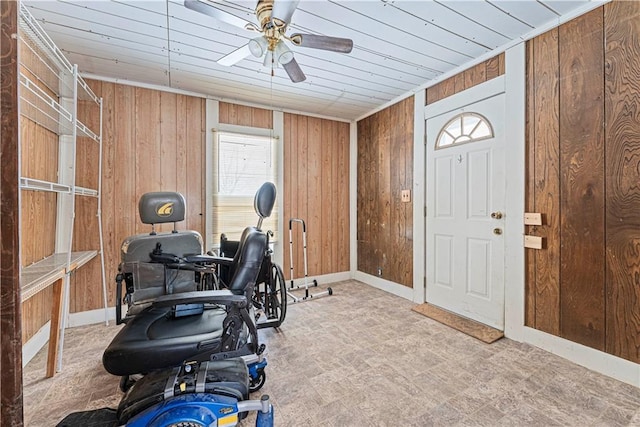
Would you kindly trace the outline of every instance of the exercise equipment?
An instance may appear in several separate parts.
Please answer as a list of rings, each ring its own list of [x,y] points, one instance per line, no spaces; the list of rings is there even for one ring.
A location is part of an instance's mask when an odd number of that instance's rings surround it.
[[[193,363],[184,363],[177,367],[154,371],[145,376],[133,385],[125,394],[116,409],[107,408],[73,413],[65,417],[57,426],[62,427],[113,427],[117,426],[138,427],[162,427],[175,426],[188,427],[221,426],[234,426],[251,411],[257,411],[256,427],[273,427],[274,410],[266,394],[259,400],[248,400],[249,382],[247,367],[242,359],[236,358],[222,361]]]
[[[287,296],[291,299],[291,303],[298,303],[325,296],[329,296],[333,294],[333,291],[331,287],[327,287],[327,291],[320,292],[313,294],[309,292],[308,272],[307,255],[306,225],[303,219],[297,218],[291,218],[289,221],[289,241],[290,249],[289,253],[290,257],[290,286],[287,291]],[[293,233],[292,231],[294,223],[300,223],[302,227],[303,257],[304,271],[304,283],[302,286],[294,284],[294,280]],[[305,292],[303,297],[299,297],[292,293],[293,290],[301,290],[303,288]],[[317,288],[318,282],[314,278],[312,286]]]

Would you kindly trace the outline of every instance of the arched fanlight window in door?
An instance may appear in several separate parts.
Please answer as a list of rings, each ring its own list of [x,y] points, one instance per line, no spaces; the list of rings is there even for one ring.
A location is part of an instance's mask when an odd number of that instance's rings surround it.
[[[457,115],[447,122],[440,131],[436,141],[436,149],[443,148],[454,145],[482,140],[494,137],[493,128],[487,119],[478,113],[466,112]]]

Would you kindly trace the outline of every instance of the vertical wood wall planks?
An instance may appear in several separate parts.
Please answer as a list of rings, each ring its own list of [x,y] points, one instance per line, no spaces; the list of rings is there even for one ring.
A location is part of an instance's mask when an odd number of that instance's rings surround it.
[[[284,257],[283,270],[286,279],[290,280],[289,218],[300,218],[305,221],[307,228],[307,243],[308,273],[310,277],[325,274],[348,271],[349,267],[349,212],[348,208],[349,176],[348,152],[349,148],[349,125],[346,123],[288,113],[284,113],[284,165],[283,169],[284,187],[284,197],[282,242],[284,246]],[[295,222],[292,227],[293,239],[294,278],[304,277],[302,226]]]
[[[322,268],[322,224],[321,217],[329,213],[324,211],[323,206],[322,182],[321,178],[322,170],[322,128],[323,120],[315,117],[309,117],[307,122],[308,124],[307,133],[308,137],[307,150],[307,164],[306,168],[307,178],[307,186],[300,189],[305,195],[307,202],[306,227],[307,225],[307,254],[308,272],[309,276],[315,276],[321,274]],[[300,244],[303,242],[299,240]]]
[[[504,74],[505,72],[504,52],[496,56],[463,71],[436,84],[426,89],[426,106],[440,100]]]
[[[560,264],[560,335],[565,338],[604,351],[605,306],[604,293],[605,248],[604,243],[604,136],[603,10],[598,8],[559,27],[560,119],[559,127],[560,147],[560,231],[561,241]]]
[[[338,263],[336,271],[350,271],[350,218],[348,206],[350,206],[350,123],[338,123],[338,156],[336,173],[338,185],[338,197],[340,209],[337,213],[339,226],[337,232],[338,251],[337,253]]]
[[[530,40],[526,42],[526,124],[525,128],[526,158],[526,165],[527,171],[525,175],[526,184],[526,201],[525,212],[536,212],[535,195],[535,154],[536,150],[535,123],[535,98],[533,89],[535,80],[535,70],[534,41]],[[531,250],[525,250],[525,268],[526,272],[525,289],[525,325],[534,328],[536,327],[535,321],[536,297],[535,287],[536,281],[536,254]],[[526,234],[536,235],[537,227],[527,226]]]
[[[378,267],[383,269],[380,277],[412,288],[413,276],[412,249],[413,213],[410,203],[401,203],[400,193],[404,189],[412,190],[413,174],[413,97],[410,97],[358,122],[358,163],[357,230],[358,270],[378,277]]]
[[[545,251],[536,251],[536,282],[535,287],[536,297],[536,328],[557,335],[560,330],[559,308],[560,266],[560,236],[559,232],[560,218],[559,183],[559,120],[558,29],[556,28],[534,39],[533,53],[535,60],[535,76],[534,99],[536,114],[534,126],[536,138],[535,181],[534,189],[536,200],[536,209],[544,214],[543,226],[539,226],[540,234],[546,242]]]
[[[241,126],[253,127],[267,129],[273,129],[273,114],[271,110],[223,102],[219,102],[219,123],[231,124]]]
[[[527,211],[542,212],[546,226],[529,227],[529,232],[546,237],[546,247],[539,251],[529,251],[527,258],[526,316],[528,325],[637,363],[640,359],[640,266],[640,223],[637,213],[640,208],[640,192],[637,173],[640,153],[640,122],[635,111],[640,101],[640,50],[637,43],[640,33],[640,5],[636,2],[612,2],[560,26],[557,39],[549,32],[530,40],[527,51],[528,95],[527,106],[528,179]]]
[[[17,38],[11,37],[18,33],[18,2],[4,1],[0,3],[0,156],[0,195],[2,202],[0,206],[0,276],[2,285],[0,289],[0,337],[2,350],[0,354],[0,424],[8,426],[23,426],[22,366],[20,286],[20,267],[19,252],[15,249],[20,247],[19,224],[19,189],[18,185],[19,163],[18,62]]]
[[[640,4],[636,2],[625,2],[621,1],[605,4],[605,104],[606,142],[605,146],[606,196],[606,251],[607,255],[606,276],[606,351],[636,363],[640,363],[640,214],[640,188],[638,176],[640,165],[640,120],[637,107],[640,103],[640,50],[638,42],[640,35]]]

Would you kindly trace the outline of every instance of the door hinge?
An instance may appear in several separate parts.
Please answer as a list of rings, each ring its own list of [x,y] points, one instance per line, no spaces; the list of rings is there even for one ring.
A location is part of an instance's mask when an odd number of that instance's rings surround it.
[[[427,277],[423,276],[423,288],[426,289],[426,278]]]
[[[424,217],[428,216],[427,215],[427,208],[425,204],[424,209]]]

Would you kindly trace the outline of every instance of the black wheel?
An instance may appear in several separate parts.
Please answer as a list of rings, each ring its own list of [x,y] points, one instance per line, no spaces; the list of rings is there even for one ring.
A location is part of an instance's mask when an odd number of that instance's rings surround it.
[[[268,320],[278,320],[278,326],[285,320],[287,307],[286,284],[283,273],[279,266],[275,264],[272,264],[269,278],[269,282],[266,287],[267,289],[267,293],[265,297],[264,306],[265,311]]]
[[[259,390],[262,388],[266,381],[266,375],[263,370],[260,370],[257,378],[250,378],[249,390],[250,392],[254,392]]]
[[[328,294],[330,297],[333,293],[332,288],[330,287],[328,287]]]

